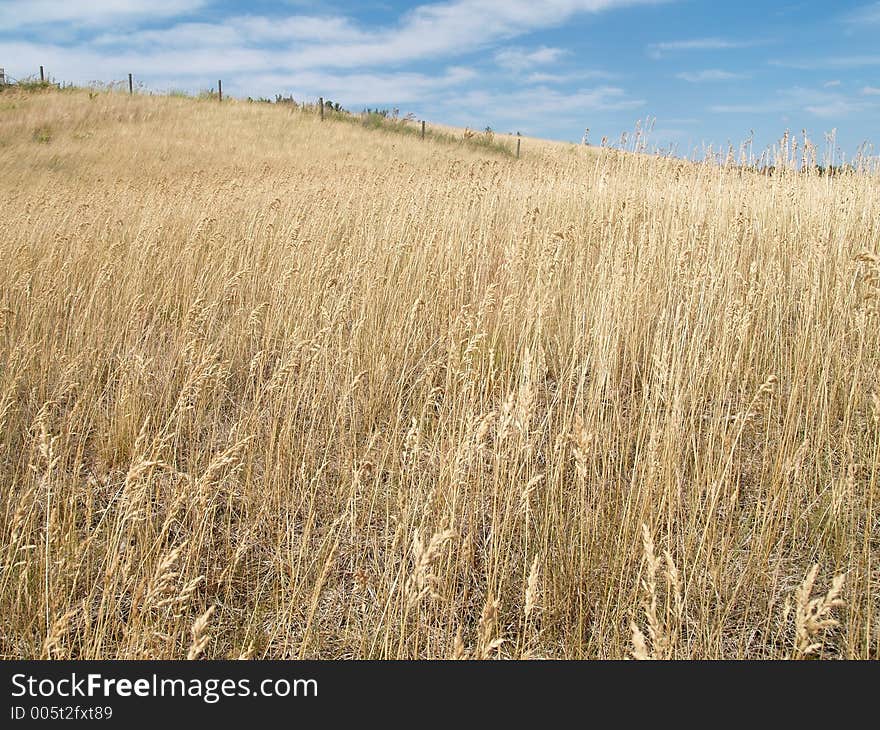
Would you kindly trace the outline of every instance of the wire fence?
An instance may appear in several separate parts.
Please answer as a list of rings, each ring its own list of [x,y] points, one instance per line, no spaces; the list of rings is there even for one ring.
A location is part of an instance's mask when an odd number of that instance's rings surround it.
[[[415,118],[412,114],[400,119],[396,108],[391,116],[387,111],[365,109],[361,115],[344,109],[338,104],[319,96],[315,103],[303,101],[297,106],[314,109],[318,113],[322,123],[326,117],[349,121],[362,118],[365,122],[373,122],[371,126],[392,127],[399,131],[415,132],[423,141],[428,137],[438,140],[450,141],[451,135],[439,127],[428,129],[426,120]],[[469,144],[483,147],[517,158],[521,156],[522,140],[518,131],[515,136],[515,148],[509,147],[496,139],[491,128],[487,127],[484,133],[480,134],[465,128],[463,141]],[[0,67],[0,86],[27,85],[53,86],[62,89],[76,86],[58,82],[47,73],[44,65],[39,65],[39,82],[36,74],[21,80],[13,79]],[[134,73],[127,73],[127,79],[108,83],[94,81],[90,84],[117,91],[124,91],[127,86],[129,96],[144,89],[143,83],[135,81]],[[201,94],[223,103],[224,96],[222,79],[217,79],[216,93],[213,88]],[[276,95],[277,103],[292,103],[297,105],[293,98]],[[268,99],[247,97],[247,101],[272,102]],[[414,130],[409,123],[415,123]]]

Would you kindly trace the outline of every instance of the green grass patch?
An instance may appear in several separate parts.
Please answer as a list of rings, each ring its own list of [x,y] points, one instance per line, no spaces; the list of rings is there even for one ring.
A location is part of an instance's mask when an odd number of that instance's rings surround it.
[[[342,110],[329,112],[325,111],[325,117],[357,124],[367,129],[411,136],[421,137],[421,122],[412,118],[400,118],[383,110],[367,110],[359,115]],[[482,149],[488,152],[510,157],[515,157],[515,149],[509,144],[496,138],[494,132],[488,128],[481,132],[466,130],[460,135],[445,131],[438,130],[426,125],[424,138],[446,144],[454,144]]]
[[[33,141],[39,144],[49,144],[52,139],[52,130],[50,126],[46,124],[44,124],[35,128],[32,133],[32,137]]]

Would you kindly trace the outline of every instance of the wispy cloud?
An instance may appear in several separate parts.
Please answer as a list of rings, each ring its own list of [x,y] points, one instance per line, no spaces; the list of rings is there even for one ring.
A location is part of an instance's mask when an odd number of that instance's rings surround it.
[[[818,117],[831,119],[845,117],[853,113],[863,111],[867,105],[844,98],[825,101],[818,104],[804,106],[804,111]]]
[[[499,128],[527,128],[539,120],[545,119],[556,125],[571,125],[582,124],[591,114],[635,110],[645,106],[646,100],[629,95],[626,90],[613,86],[601,86],[593,88],[581,88],[571,92],[540,86],[508,91],[475,90],[449,100],[443,115],[454,123],[473,126],[483,123],[477,110],[492,109],[492,116]]]
[[[732,80],[748,78],[746,74],[731,72],[719,69],[708,69],[706,70],[691,72],[681,72],[676,74],[676,78],[692,83]]]
[[[795,87],[790,89],[779,90],[772,97],[751,103],[715,105],[709,107],[709,112],[728,114],[755,114],[792,113],[799,112],[822,118],[842,118],[858,112],[862,112],[875,106],[862,99],[838,93],[801,87]]]
[[[841,19],[845,24],[852,26],[880,25],[880,2],[875,2],[855,9],[843,15]]]
[[[536,71],[528,74],[524,77],[524,82],[528,84],[565,84],[575,82],[580,82],[589,79],[603,79],[607,80],[616,78],[616,74],[601,70],[577,70],[579,71],[561,73]]]
[[[809,59],[796,59],[792,60],[782,59],[774,59],[770,61],[770,65],[787,68],[802,70],[845,69],[869,67],[880,65],[880,55],[872,54],[859,55],[824,57]]]
[[[207,6],[209,0],[4,0],[0,5],[0,30],[11,30],[54,23],[69,23],[89,27],[104,26],[141,19],[156,19],[181,17]]]
[[[402,15],[396,23],[379,27],[361,25],[346,17],[296,14],[288,17],[262,17],[230,18],[216,23],[180,24],[166,29],[138,30],[122,22],[141,17],[181,17],[209,3],[205,0],[7,0],[0,7],[0,29],[77,22],[101,28],[100,43],[105,46],[117,45],[127,48],[133,45],[152,48],[158,53],[169,49],[192,48],[195,33],[200,33],[197,46],[220,45],[219,39],[244,43],[275,41],[283,46],[285,53],[279,60],[288,68],[346,68],[392,64],[462,55],[538,30],[556,27],[578,14],[596,14],[627,6],[653,4],[660,0],[545,0],[541,2],[526,0],[457,0],[422,4]]]
[[[469,53],[494,51],[495,63],[510,71],[536,73],[564,57],[564,49],[544,46],[536,48],[502,47],[515,38],[562,24],[577,15],[596,14],[627,6],[652,4],[663,0],[454,0],[422,4],[400,15],[396,20],[378,25],[339,14],[315,12],[291,7],[288,14],[227,16],[215,12],[193,15],[195,10],[217,4],[213,0],[0,0],[0,58],[14,59],[22,74],[41,65],[69,81],[121,78],[130,71],[154,87],[204,88],[221,75],[229,93],[260,93],[271,80],[277,91],[299,90],[304,94],[332,94],[349,103],[408,101],[424,98],[433,90],[474,83],[475,73],[461,71]],[[529,84],[562,83],[564,74],[531,77]],[[599,71],[569,75],[568,82],[603,76]],[[412,69],[413,64],[430,60],[436,70]],[[613,93],[601,92],[598,98],[611,100]],[[76,23],[76,32],[61,31]],[[575,92],[582,102],[592,97]]]
[[[356,67],[366,65],[389,64],[459,55],[484,48],[538,30],[558,26],[577,14],[603,12],[626,6],[652,3],[656,0],[548,0],[538,3],[527,0],[454,0],[450,2],[421,5],[404,15],[395,26],[369,29],[369,38],[358,41],[309,45],[291,52],[288,62],[292,67]]]
[[[627,110],[646,103],[619,86],[582,87],[585,80],[610,78],[610,74],[594,70],[559,71],[555,68],[568,52],[551,46],[523,47],[508,44],[517,37],[561,24],[578,14],[600,13],[620,7],[657,2],[653,0],[460,0],[423,4],[401,15],[396,21],[377,26],[344,15],[320,14],[293,8],[287,16],[228,16],[190,13],[212,0],[66,0],[37,0],[41,27],[10,35],[0,26],[0,58],[12,58],[25,70],[42,66],[70,81],[111,80],[131,72],[154,88],[205,89],[221,77],[229,94],[268,95],[281,91],[302,99],[322,95],[351,106],[395,103],[415,105],[442,104],[447,95],[461,105],[468,94],[482,95],[493,117],[530,118],[547,113]],[[491,67],[478,75],[469,65],[473,52],[482,50],[499,68],[525,75],[520,90],[500,92],[510,79]],[[74,35],[46,41],[46,28],[63,25],[68,18],[82,24]],[[10,17],[32,16],[30,3],[0,0],[0,12]],[[432,69],[412,69],[413,62],[433,60]],[[148,10],[165,15],[164,27],[154,17],[143,20]],[[565,91],[552,86],[566,83]]]
[[[514,71],[522,71],[536,66],[558,62],[568,52],[563,49],[543,46],[533,50],[518,48],[505,48],[496,52],[494,56],[495,62],[502,67]]]
[[[432,75],[406,72],[369,72],[347,73],[315,71],[307,71],[297,75],[292,81],[288,75],[273,73],[256,73],[248,78],[248,88],[252,95],[272,96],[279,89],[287,89],[296,98],[312,98],[318,95],[344,103],[348,107],[354,109],[360,106],[380,105],[390,103],[420,107],[430,101],[445,98],[446,93],[456,97],[461,93],[461,86],[477,78],[477,72],[467,67],[448,67],[441,73]]]
[[[687,51],[697,51],[720,50],[743,48],[758,45],[760,41],[749,41],[731,40],[715,37],[693,39],[662,42],[649,44],[646,49],[649,56],[653,58],[661,58],[669,53]]]
[[[278,67],[271,51],[252,48],[227,48],[220,54],[216,48],[200,48],[189,51],[182,50],[155,55],[138,52],[106,55],[89,49],[71,50],[27,43],[5,44],[0,41],[0,56],[8,52],[26,67],[36,68],[43,63],[53,75],[62,69],[66,77],[105,81],[124,78],[126,69],[148,69],[150,86],[160,90],[180,88],[193,90],[213,86],[220,75],[229,93],[270,96],[280,91],[293,94],[297,98],[310,98],[322,95],[351,105],[391,103],[413,103],[426,100],[439,91],[459,87],[477,79],[477,71],[460,65],[443,67],[431,74],[391,70],[355,71],[332,69],[303,69],[293,73]]]
[[[763,114],[783,111],[786,108],[777,101],[762,101],[753,103],[712,105],[708,109],[710,112],[720,114]]]
[[[102,48],[156,49],[171,50],[205,47],[227,47],[235,45],[264,46],[268,44],[278,44],[288,48],[297,42],[322,43],[362,43],[370,40],[370,33],[357,27],[346,17],[293,16],[284,18],[272,18],[260,16],[234,16],[217,23],[201,22],[181,22],[167,28],[132,31],[116,30],[99,33],[89,43]]]
[[[865,86],[861,90],[861,94],[868,96],[880,96],[880,87]]]

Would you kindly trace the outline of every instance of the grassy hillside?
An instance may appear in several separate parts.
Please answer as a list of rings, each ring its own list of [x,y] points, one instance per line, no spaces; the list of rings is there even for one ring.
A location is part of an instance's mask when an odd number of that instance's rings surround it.
[[[879,382],[880,178],[756,173],[529,140],[521,160],[475,147],[383,132],[271,105],[74,92],[0,96],[0,656],[9,657],[626,657],[880,657]]]

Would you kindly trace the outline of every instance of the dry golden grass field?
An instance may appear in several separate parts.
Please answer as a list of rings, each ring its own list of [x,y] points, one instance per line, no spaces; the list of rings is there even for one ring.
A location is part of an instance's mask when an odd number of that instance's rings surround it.
[[[0,656],[64,658],[880,658],[880,178],[871,174],[775,174],[577,146],[526,141],[521,159],[474,147],[373,130],[274,105],[70,91],[26,94],[7,90],[0,105]]]

